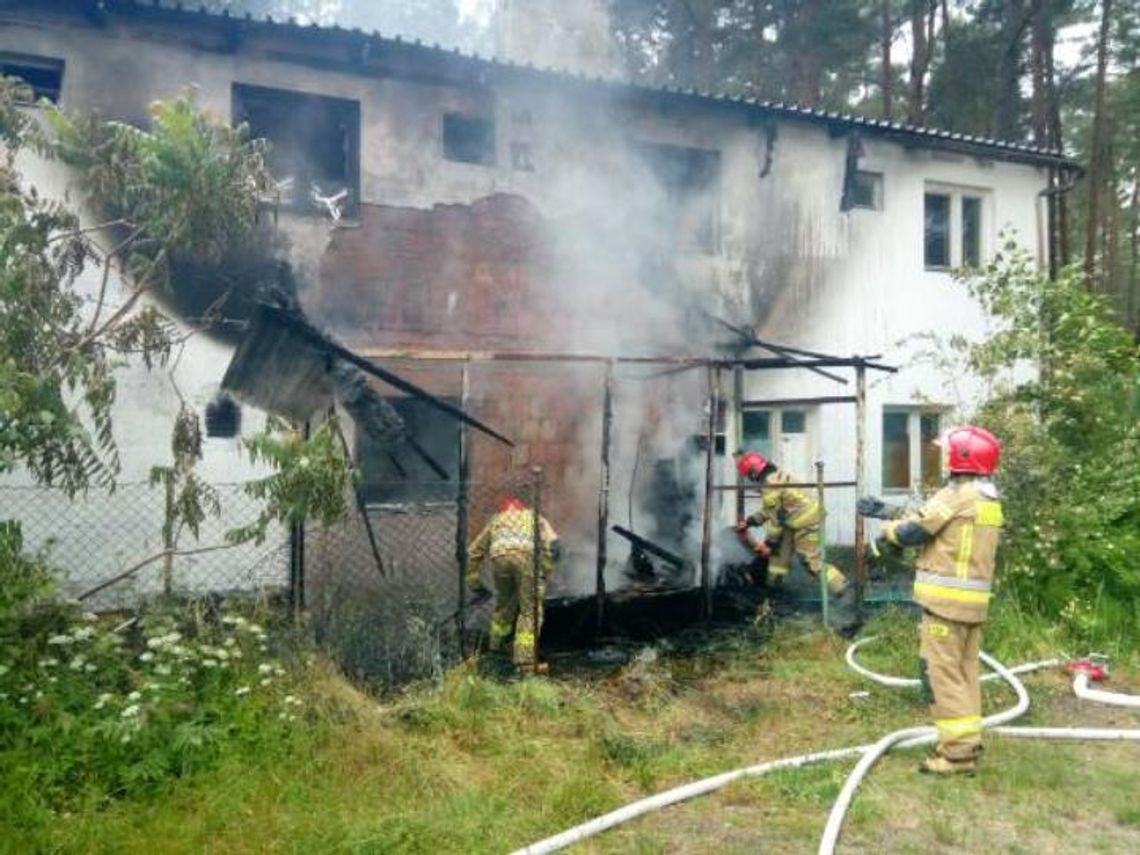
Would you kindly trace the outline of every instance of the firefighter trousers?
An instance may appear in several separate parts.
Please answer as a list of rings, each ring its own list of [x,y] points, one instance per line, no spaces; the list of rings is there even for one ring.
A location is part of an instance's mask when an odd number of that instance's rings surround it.
[[[925,699],[930,705],[930,713],[939,734],[937,753],[951,761],[971,760],[980,752],[982,723],[979,653],[983,625],[950,621],[924,610],[920,626],[920,673]]]
[[[779,547],[770,559],[768,573],[770,579],[777,583],[789,573],[794,560],[798,557],[812,575],[818,577],[822,568],[819,527],[814,526],[806,529],[785,529],[780,539]],[[826,569],[828,590],[834,595],[841,593],[845,588],[847,583],[844,574],[834,565],[828,564]]]
[[[534,556],[529,552],[512,551],[491,559],[491,570],[495,599],[490,631],[490,650],[495,651],[503,650],[513,635],[512,659],[517,665],[533,665],[536,661],[537,639],[541,630],[545,590],[545,567],[540,567],[536,578]]]

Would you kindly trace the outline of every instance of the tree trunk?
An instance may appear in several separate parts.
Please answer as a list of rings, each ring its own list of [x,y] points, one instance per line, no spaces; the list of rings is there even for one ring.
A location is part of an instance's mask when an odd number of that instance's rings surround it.
[[[1033,0],[1030,10],[1031,22],[1031,39],[1030,62],[1032,87],[1031,108],[1031,122],[1034,142],[1038,147],[1051,148],[1049,121],[1048,63],[1046,57],[1052,51],[1050,4],[1043,0]]]
[[[908,102],[908,123],[921,127],[925,122],[925,79],[930,64],[933,47],[931,35],[933,20],[937,7],[932,0],[911,0],[911,10],[912,56],[910,66],[910,80]]]
[[[1086,287],[1091,291],[1097,290],[1096,275],[1096,261],[1101,225],[1100,196],[1103,188],[1105,171],[1105,101],[1108,41],[1111,22],[1113,0],[1102,0],[1102,16],[1097,45],[1097,68],[1095,84],[1094,113],[1088,175],[1088,212],[1086,220],[1086,232],[1084,270]]]
[[[1133,331],[1135,337],[1140,338],[1140,318],[1137,314],[1138,289],[1140,291],[1140,170],[1134,174],[1130,205],[1131,220],[1130,225],[1130,255],[1129,274],[1127,278],[1127,296],[1125,304],[1126,322]]]
[[[1001,140],[1014,141],[1018,136],[1018,120],[1020,112],[1020,78],[1023,36],[1028,19],[1023,0],[1006,0],[1003,5],[1002,22],[1002,50],[999,61],[994,123],[996,137]]]
[[[881,77],[882,117],[888,121],[893,118],[893,87],[892,46],[894,31],[892,20],[890,0],[881,0],[880,7],[880,21]]]

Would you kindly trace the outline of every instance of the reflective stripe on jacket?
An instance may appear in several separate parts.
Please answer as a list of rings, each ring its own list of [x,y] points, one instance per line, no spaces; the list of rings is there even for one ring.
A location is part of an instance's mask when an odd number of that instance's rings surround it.
[[[923,547],[918,559],[913,598],[922,607],[943,618],[966,623],[980,623],[986,621],[994,576],[996,551],[1003,521],[1002,508],[995,489],[989,481],[974,479],[953,482],[934,495],[918,512],[886,523],[883,530],[889,540],[897,541],[898,526],[909,523],[918,525],[933,536]]]
[[[777,539],[785,527],[794,530],[806,529],[819,524],[823,516],[819,504],[808,489],[784,486],[799,481],[780,469],[767,476],[761,495],[761,508],[747,519],[753,525],[764,525],[768,538]]]

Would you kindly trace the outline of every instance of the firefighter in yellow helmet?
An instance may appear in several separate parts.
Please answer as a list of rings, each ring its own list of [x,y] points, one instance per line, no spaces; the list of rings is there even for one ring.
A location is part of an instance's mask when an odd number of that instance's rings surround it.
[[[812,574],[818,576],[824,570],[821,559],[820,530],[823,514],[818,502],[808,490],[787,485],[799,482],[758,452],[751,451],[742,455],[736,463],[741,477],[763,485],[760,509],[737,523],[737,530],[750,546],[761,556],[769,559],[768,579],[778,584],[788,573],[795,557],[799,556]],[[828,589],[834,595],[844,595],[849,589],[845,575],[834,565],[828,564],[825,571]],[[747,529],[762,525],[765,530],[765,541],[753,542],[747,539]]]
[[[492,651],[502,651],[513,635],[513,661],[520,670],[541,671],[537,658],[537,639],[541,630],[546,582],[551,574],[560,549],[557,533],[544,517],[538,515],[537,562],[535,555],[536,540],[535,527],[536,514],[515,496],[507,496],[484,528],[469,545],[468,585],[475,590],[487,590],[479,578],[483,563],[488,563],[495,596],[489,646]]]
[[[990,478],[997,468],[1002,448],[998,440],[985,429],[968,425],[950,430],[942,441],[948,456],[949,483],[926,502],[917,513],[900,515],[873,497],[859,499],[858,511],[865,516],[888,518],[880,537],[893,544],[921,548],[912,598],[924,610],[920,625],[920,674],[926,699],[940,736],[934,753],[922,763],[921,771],[938,774],[974,773],[981,748],[982,723],[979,654],[983,626],[986,622],[995,568],[995,556],[1002,524],[1002,507]]]

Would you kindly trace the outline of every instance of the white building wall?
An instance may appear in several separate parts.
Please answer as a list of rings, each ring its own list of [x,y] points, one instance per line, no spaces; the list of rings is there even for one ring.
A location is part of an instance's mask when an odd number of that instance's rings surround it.
[[[580,89],[533,88],[518,82],[494,83],[498,155],[495,167],[448,162],[441,157],[440,113],[469,105],[473,92],[438,83],[392,77],[367,77],[274,59],[256,45],[232,53],[194,49],[187,40],[141,41],[115,28],[10,25],[0,29],[0,49],[67,59],[62,101],[67,108],[99,108],[109,115],[142,119],[145,104],[195,85],[200,103],[221,118],[229,118],[234,82],[354,99],[361,103],[361,202],[419,207],[472,201],[496,192],[518,193],[554,221],[621,204],[638,191],[638,179],[625,142],[645,140],[716,149],[721,152],[719,252],[715,256],[687,255],[677,261],[687,287],[707,297],[709,308],[739,322],[762,317],[757,333],[774,341],[839,354],[880,354],[884,362],[902,367],[896,376],[869,373],[866,476],[869,490],[879,492],[881,407],[925,401],[967,411],[979,391],[961,377],[952,383],[930,366],[913,363],[913,347],[899,343],[909,336],[930,331],[979,336],[988,328],[984,316],[948,274],[923,270],[923,192],[927,181],[985,190],[988,196],[984,225],[987,251],[996,248],[999,230],[1010,230],[1039,258],[1037,194],[1045,185],[1046,174],[1035,167],[930,151],[864,134],[861,169],[884,173],[883,210],[839,212],[847,140],[815,124],[780,121],[769,153],[768,126],[745,113],[694,106],[665,111]],[[178,408],[164,376],[131,370],[121,381],[119,430],[130,461],[164,459],[167,425]],[[828,480],[854,479],[854,408],[835,404],[809,416],[809,443],[825,462]],[[179,367],[179,385],[195,405],[210,399],[229,359],[230,348],[198,337],[189,343]],[[744,399],[853,394],[855,385],[840,386],[804,371],[749,372]],[[293,242],[291,260],[312,279],[329,237],[327,222],[283,216]],[[240,480],[244,472],[233,441],[209,440],[202,470],[210,479]],[[830,538],[851,541],[853,490],[831,496]],[[512,169],[508,145],[522,137],[533,144],[535,172]],[[718,481],[733,481],[731,459],[718,461]],[[731,499],[717,498],[724,520],[735,514]],[[526,129],[518,126],[524,112],[532,118]]]

